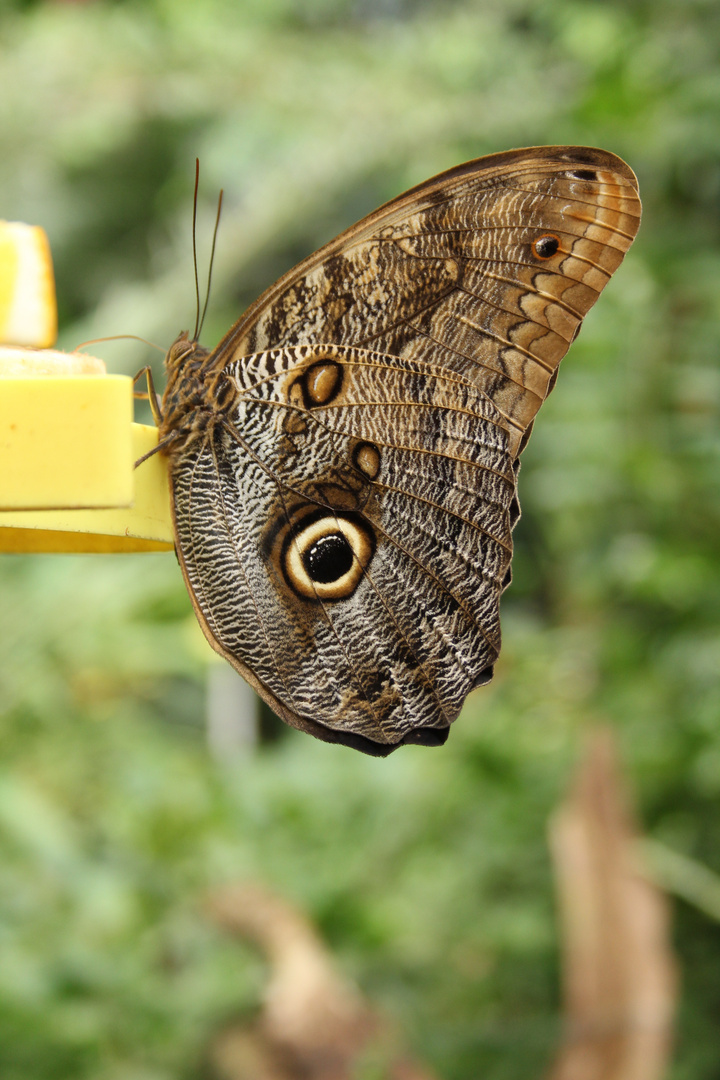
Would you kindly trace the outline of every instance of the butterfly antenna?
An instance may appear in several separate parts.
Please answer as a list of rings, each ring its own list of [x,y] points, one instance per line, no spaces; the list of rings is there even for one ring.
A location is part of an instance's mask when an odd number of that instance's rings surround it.
[[[197,212],[199,181],[199,159],[196,157],[195,183],[193,205],[192,234],[192,243],[196,298],[196,321],[192,340],[197,341],[200,323],[200,299],[196,236]]]
[[[219,194],[215,225],[213,235],[209,266],[205,301],[196,337],[197,338],[202,331],[208,306],[210,296],[212,275],[213,269],[217,238],[221,214],[224,191],[221,189]]]
[[[157,350],[165,355],[167,350],[153,342],[140,336],[131,334],[120,334],[116,335],[111,335],[95,339],[91,339],[83,342],[76,346],[74,351],[78,352],[88,346],[109,341],[122,340],[133,340],[141,342],[149,347]]]

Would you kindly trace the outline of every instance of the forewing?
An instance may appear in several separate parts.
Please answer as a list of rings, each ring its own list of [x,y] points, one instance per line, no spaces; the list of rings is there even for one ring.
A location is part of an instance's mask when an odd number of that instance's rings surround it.
[[[509,431],[511,452],[518,453],[540,404],[552,386],[556,370],[584,317],[623,258],[639,227],[640,207],[635,176],[622,160],[607,152],[583,147],[540,147],[499,154],[462,165],[428,181],[387,204],[305,260],[265,292],[228,334],[215,353],[219,367],[253,352],[285,346],[323,343],[361,347],[409,360],[425,360],[469,378],[496,404]]]

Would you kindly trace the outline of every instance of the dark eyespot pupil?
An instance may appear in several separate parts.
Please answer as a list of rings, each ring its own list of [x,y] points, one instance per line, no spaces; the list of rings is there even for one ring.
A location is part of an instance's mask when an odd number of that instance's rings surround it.
[[[593,181],[597,179],[597,173],[592,170],[582,169],[574,170],[570,175],[575,178],[582,180]]]
[[[336,581],[351,569],[353,562],[353,551],[346,537],[341,532],[322,537],[310,546],[303,556],[303,563],[311,580],[318,583],[326,584]]]
[[[542,237],[535,242],[534,246],[536,254],[542,258],[549,258],[557,252],[559,245],[558,238],[548,236]]]

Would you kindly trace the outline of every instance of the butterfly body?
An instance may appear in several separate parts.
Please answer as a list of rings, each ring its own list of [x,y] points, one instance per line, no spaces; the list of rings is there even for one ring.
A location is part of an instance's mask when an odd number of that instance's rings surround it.
[[[470,690],[489,680],[500,648],[499,599],[509,580],[519,452],[583,316],[622,258],[640,221],[636,182],[625,163],[604,151],[558,147],[511,152],[461,166],[392,201],[298,266],[268,290],[211,354],[181,335],[168,354],[160,436],[168,455],[177,551],[205,635],[287,722],[329,741],[341,741],[370,753],[385,754],[404,742],[443,743]]]

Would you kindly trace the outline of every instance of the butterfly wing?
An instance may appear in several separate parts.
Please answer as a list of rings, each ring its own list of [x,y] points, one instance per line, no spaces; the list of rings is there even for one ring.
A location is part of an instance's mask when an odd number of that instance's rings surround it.
[[[171,479],[178,553],[194,606],[209,640],[288,722],[325,739],[383,755],[404,742],[442,743],[469,690],[490,678],[500,645],[499,598],[509,578],[517,457],[569,343],[637,232],[639,207],[635,178],[626,164],[604,151],[562,147],[515,151],[460,166],[389,203],[301,264],[268,290],[226,336],[205,364],[222,393],[222,404],[208,402],[202,431],[171,454]]]
[[[470,377],[505,415],[513,450],[517,449],[550,387],[558,365],[578,331],[582,320],[620,263],[638,231],[640,204],[634,173],[621,159],[605,151],[581,147],[543,147],[498,154],[461,165],[432,179],[387,204],[305,260],[268,289],[223,339],[216,353],[221,363],[266,349],[301,344],[326,343],[361,347],[409,359],[426,359]]]
[[[186,579],[208,638],[286,720],[323,738],[346,742],[372,753],[387,753],[401,742],[442,743],[470,688],[490,679],[500,644],[498,601],[510,564],[515,474],[500,413],[471,383],[437,368],[348,347],[298,347],[247,356],[226,369],[236,396],[225,420],[214,424],[176,460],[173,471],[174,507],[178,548]]]

